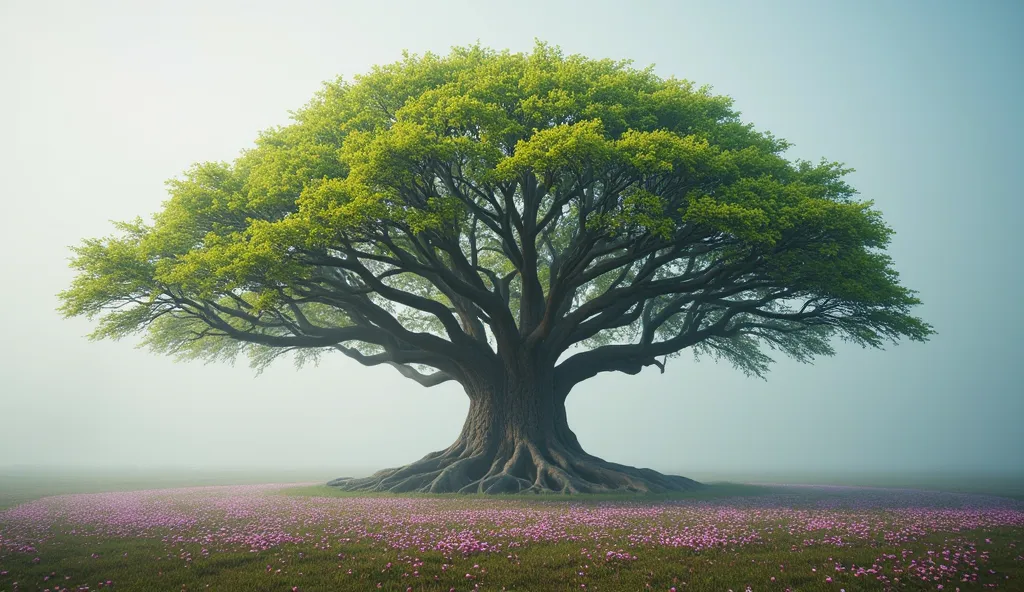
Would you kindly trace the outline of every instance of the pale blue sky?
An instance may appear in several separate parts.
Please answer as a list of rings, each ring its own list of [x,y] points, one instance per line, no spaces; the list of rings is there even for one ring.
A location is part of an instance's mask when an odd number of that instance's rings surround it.
[[[66,246],[110,231],[107,221],[151,214],[165,198],[163,182],[197,161],[233,159],[263,128],[287,122],[287,111],[305,104],[323,81],[399,59],[402,50],[439,52],[478,40],[497,49],[529,50],[536,37],[592,57],[626,58],[733,96],[745,119],[794,143],[790,157],[841,160],[858,170],[850,180],[898,232],[891,250],[903,278],[926,302],[918,312],[940,332],[933,341],[874,352],[840,346],[838,356],[808,367],[781,359],[766,382],[746,378],[726,365],[681,358],[661,376],[653,368],[636,377],[605,375],[577,388],[568,399],[570,423],[587,449],[610,460],[690,473],[810,470],[1024,470],[1024,313],[1018,303],[1022,291],[1021,96],[1024,92],[1024,5],[1015,1],[789,2],[263,2],[183,1],[69,2],[0,0],[0,160],[3,207],[0,217],[3,340],[0,361],[0,464],[165,465],[216,467],[376,468],[407,462],[451,443],[461,426],[468,401],[456,384],[425,390],[385,368],[367,369],[341,358],[298,372],[285,362],[256,378],[250,368],[175,363],[121,343],[88,343],[86,321],[59,319],[54,295],[71,280]]]

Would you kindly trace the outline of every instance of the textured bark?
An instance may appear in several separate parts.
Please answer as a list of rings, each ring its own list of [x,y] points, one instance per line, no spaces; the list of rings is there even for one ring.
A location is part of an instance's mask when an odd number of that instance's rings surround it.
[[[488,493],[549,492],[572,493],[646,492],[654,493],[694,489],[700,485],[690,479],[612,463],[586,453],[567,423],[564,396],[556,395],[548,373],[539,373],[518,364],[510,364],[498,380],[480,380],[464,385],[470,397],[470,409],[459,438],[447,449],[432,453],[404,467],[383,470],[369,477],[336,479],[328,484],[345,490],[368,491],[451,493]]]

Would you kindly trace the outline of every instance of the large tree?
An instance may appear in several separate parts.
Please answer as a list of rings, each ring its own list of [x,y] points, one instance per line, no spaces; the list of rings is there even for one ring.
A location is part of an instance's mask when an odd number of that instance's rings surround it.
[[[764,346],[803,361],[831,353],[834,335],[873,348],[904,338],[925,341],[933,329],[909,312],[919,301],[899,280],[884,250],[892,234],[870,202],[857,201],[840,163],[786,160],[787,143],[740,121],[730,99],[625,62],[587,59],[540,43],[528,54],[492,51],[478,46],[454,49],[448,56],[412,55],[349,82],[331,82],[285,126],[267,131],[233,163],[204,163],[169,183],[170,198],[151,222],[121,223],[115,236],[84,241],[75,251],[76,279],[61,296],[65,316],[99,317],[95,338],[117,338],[143,331],[149,348],[185,358],[232,359],[244,352],[259,366],[289,351],[300,360],[336,352],[367,366],[386,365],[426,387],[456,380],[470,397],[469,416],[456,443],[405,467],[333,483],[351,489],[446,492],[560,491],[564,492],[661,491],[692,487],[688,479],[606,462],[583,451],[566,420],[565,399],[576,385],[603,372],[638,373],[688,349],[730,361],[748,374],[763,375],[771,361]]]

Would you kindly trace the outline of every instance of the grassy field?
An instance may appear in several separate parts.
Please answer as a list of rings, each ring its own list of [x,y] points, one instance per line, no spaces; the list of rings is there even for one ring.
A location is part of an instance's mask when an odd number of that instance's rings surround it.
[[[85,479],[0,478],[0,543],[0,591],[141,590],[261,590],[274,591],[361,590],[434,591],[527,590],[796,591],[1024,589],[1024,504],[1000,497],[841,487],[789,487],[716,484],[688,494],[655,498],[614,496],[580,499],[557,496],[517,497],[359,496],[316,485],[290,486],[177,487],[229,481],[238,484],[268,481],[258,475],[175,475]],[[42,495],[103,491],[138,491],[32,499]]]
[[[174,487],[271,483],[325,482],[342,474],[360,476],[368,473],[366,469],[339,470],[335,469],[261,470],[190,470],[178,468],[126,470],[75,467],[63,468],[21,468],[0,468],[0,510],[27,501],[46,496],[71,493],[90,493]],[[718,484],[717,495],[725,495],[722,483],[805,484],[848,485],[890,488],[904,488],[995,495],[1024,501],[1024,474],[1001,474],[958,472],[934,473],[833,472],[738,472],[724,473],[680,471],[679,473],[705,483]],[[335,489],[320,489],[319,494],[339,495]]]
[[[93,493],[210,485],[232,485],[277,482],[322,482],[331,478],[332,473],[312,470],[288,471],[216,470],[144,469],[140,470],[66,468],[58,469],[0,468],[0,510],[46,496],[77,493]]]

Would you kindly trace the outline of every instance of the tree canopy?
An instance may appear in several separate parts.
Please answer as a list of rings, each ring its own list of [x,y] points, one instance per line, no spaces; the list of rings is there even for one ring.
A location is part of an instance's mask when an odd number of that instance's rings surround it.
[[[469,383],[475,368],[492,366],[510,351],[527,352],[535,364],[551,366],[556,390],[564,394],[576,384],[603,371],[636,372],[687,349],[727,359],[748,374],[765,374],[772,349],[802,361],[833,353],[833,336],[874,348],[904,338],[923,342],[934,331],[910,311],[920,300],[902,284],[885,249],[894,233],[844,179],[851,170],[836,162],[787,161],[786,142],[741,121],[730,98],[622,61],[588,59],[539,43],[531,53],[500,52],[477,46],[453,49],[449,55],[410,55],[349,81],[331,81],[293,117],[293,124],[264,131],[233,163],[199,163],[168,184],[170,198],[152,220],[120,223],[114,236],[87,240],[73,250],[77,278],[61,295],[63,315],[99,318],[94,338],[118,338],[142,332],[149,348],[185,358],[223,360],[245,353],[259,366],[288,351],[303,359],[337,351],[366,365],[386,364],[427,386],[450,380]]]

